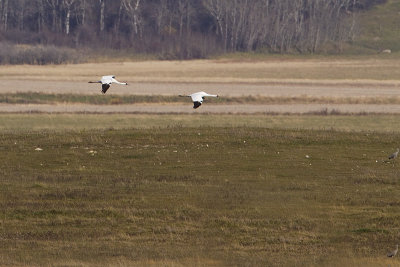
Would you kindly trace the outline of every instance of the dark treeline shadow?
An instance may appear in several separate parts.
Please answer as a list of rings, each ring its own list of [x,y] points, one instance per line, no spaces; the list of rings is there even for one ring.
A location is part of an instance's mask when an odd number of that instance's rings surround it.
[[[85,49],[96,51],[104,49],[133,51],[133,53],[156,55],[160,59],[182,59],[205,58],[223,53],[238,52],[264,51],[270,53],[317,53],[328,48],[335,51],[340,51],[343,44],[354,39],[359,31],[358,18],[356,14],[388,0],[332,0],[328,1],[312,0],[239,0],[235,1],[221,0],[150,0],[146,1],[134,0],[21,0],[17,1],[0,0],[0,40],[15,44],[44,45],[48,51],[43,51],[42,47],[34,47],[26,50],[6,47],[14,57],[4,57],[1,62],[20,64],[21,59],[29,64],[42,64],[75,61],[71,51],[63,50],[56,51],[52,46]],[[53,54],[62,54],[58,58]],[[40,53],[44,55],[29,56]]]

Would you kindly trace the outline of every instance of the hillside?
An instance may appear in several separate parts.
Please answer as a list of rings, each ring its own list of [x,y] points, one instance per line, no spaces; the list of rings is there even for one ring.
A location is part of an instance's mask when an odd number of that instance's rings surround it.
[[[370,53],[379,52],[385,49],[389,49],[393,52],[400,52],[400,1],[390,0],[384,4],[378,5],[367,11],[361,13],[359,23],[360,36],[354,42],[355,46],[351,49],[359,49],[361,53],[369,52]]]

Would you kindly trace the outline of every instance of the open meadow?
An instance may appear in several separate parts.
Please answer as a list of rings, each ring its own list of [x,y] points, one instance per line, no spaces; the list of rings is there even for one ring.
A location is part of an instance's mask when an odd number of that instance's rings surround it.
[[[180,61],[153,61],[121,62],[108,62],[76,64],[34,66],[30,65],[22,65],[0,66],[0,76],[6,80],[67,81],[73,81],[86,82],[102,75],[113,74],[121,80],[126,80],[132,83],[136,82],[173,83],[179,82],[188,83],[255,83],[264,84],[269,83],[288,84],[371,84],[378,85],[393,84],[400,85],[398,78],[400,74],[398,55],[386,55],[382,55],[359,57],[318,57],[312,58],[308,57],[269,57],[257,59],[257,55],[253,58],[234,57],[227,59]]]
[[[0,66],[0,76],[2,80],[0,91],[0,113],[6,112],[105,113],[193,113],[188,100],[176,97],[180,94],[187,94],[199,91],[204,91],[221,95],[218,100],[206,100],[210,110],[200,109],[196,112],[249,114],[260,113],[278,114],[287,113],[316,113],[327,110],[337,113],[400,113],[399,103],[400,83],[400,64],[396,55],[375,55],[377,56],[350,58],[319,57],[311,58],[293,57],[281,58],[272,56],[260,59],[244,59],[239,56],[228,59],[181,61],[156,61],[92,63],[71,65],[19,66]],[[129,82],[128,86],[113,85],[106,95],[101,95],[99,85],[86,83],[108,74],[115,74],[118,80]]]
[[[236,58],[192,61],[146,61],[142,62],[48,66],[0,66],[1,87],[0,94],[0,266],[316,266],[400,266],[399,258],[387,258],[386,253],[394,249],[400,238],[400,162],[386,160],[400,145],[400,97],[400,61],[385,54],[369,58],[266,58],[261,60]],[[113,85],[106,95],[100,95],[100,86],[86,83],[105,74],[115,74],[120,81],[128,81],[128,86]],[[190,100],[176,95],[196,91],[219,93],[220,99],[206,100],[199,109],[193,110]]]
[[[400,263],[397,258],[387,258],[385,254],[399,242],[400,198],[399,163],[385,163],[387,156],[399,145],[400,131],[398,115],[356,116],[303,116],[163,115],[96,115],[0,114],[0,184],[1,196],[0,224],[0,266],[223,266],[394,266]]]

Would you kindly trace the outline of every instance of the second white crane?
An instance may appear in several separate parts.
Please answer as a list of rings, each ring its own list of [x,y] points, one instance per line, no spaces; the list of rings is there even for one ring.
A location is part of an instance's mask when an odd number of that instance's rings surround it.
[[[188,95],[178,95],[181,97],[191,97],[192,100],[194,105],[193,108],[195,109],[201,106],[205,97],[220,97],[217,95],[213,95],[206,93],[202,91],[203,92],[199,92]]]

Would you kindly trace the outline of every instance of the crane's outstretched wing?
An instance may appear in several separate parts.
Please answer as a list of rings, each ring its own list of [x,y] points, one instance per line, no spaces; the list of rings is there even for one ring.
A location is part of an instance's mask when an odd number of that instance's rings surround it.
[[[201,106],[202,103],[204,99],[202,95],[198,93],[196,93],[191,95],[191,98],[194,104],[193,108],[195,109]]]
[[[193,108],[196,109],[201,106],[202,103],[197,101],[192,103],[194,104]]]
[[[102,93],[105,94],[110,87],[110,84],[102,84]]]

